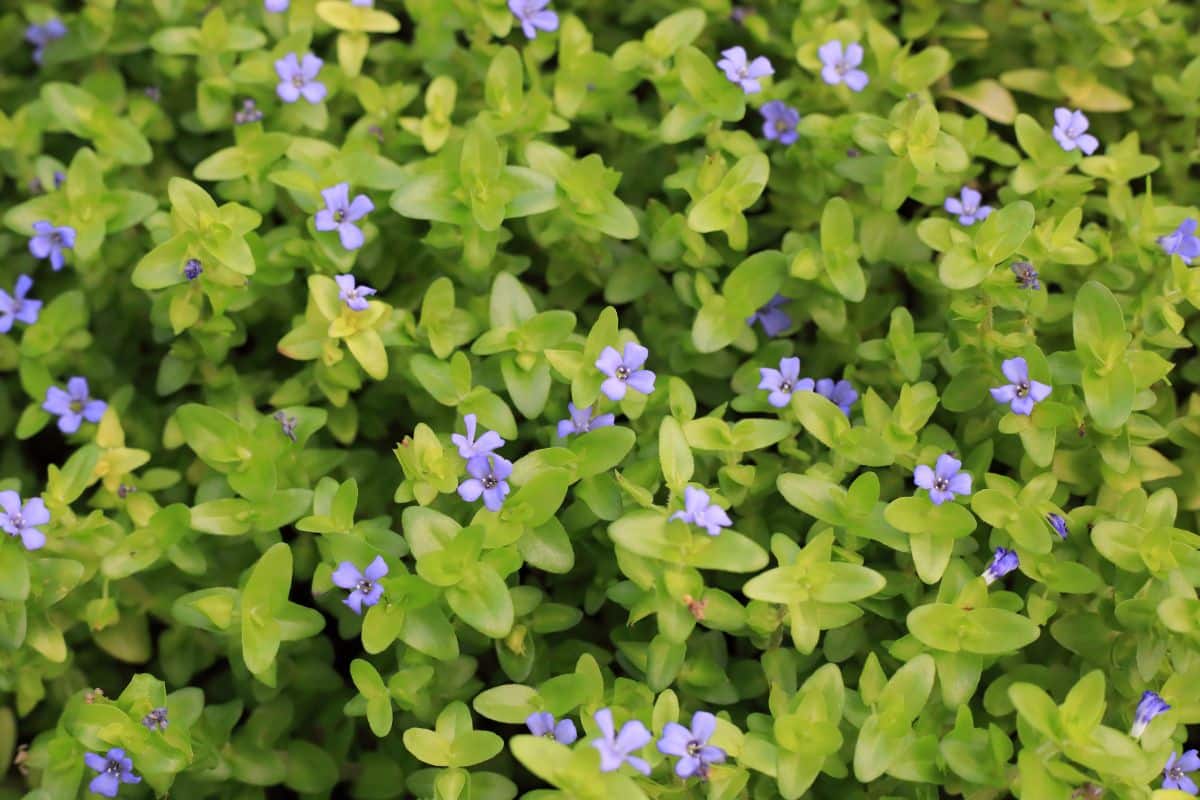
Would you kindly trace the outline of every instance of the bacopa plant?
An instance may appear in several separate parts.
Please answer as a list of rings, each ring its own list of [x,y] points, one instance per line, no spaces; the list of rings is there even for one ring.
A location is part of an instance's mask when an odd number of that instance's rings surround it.
[[[675,800],[1183,800],[1200,792],[1195,726],[1200,720],[1200,327],[1198,129],[1200,4],[1178,0],[603,2],[579,0],[43,0],[0,5],[0,376],[0,764],[0,799]]]

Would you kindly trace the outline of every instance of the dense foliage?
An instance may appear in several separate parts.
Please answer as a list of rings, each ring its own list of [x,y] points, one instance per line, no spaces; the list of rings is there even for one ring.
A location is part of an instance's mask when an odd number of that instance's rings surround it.
[[[1186,725],[1200,722],[1200,393],[1196,183],[1200,6],[1183,0],[769,0],[734,8],[725,0],[90,0],[84,4],[4,3],[0,27],[0,553],[0,718],[1,800],[85,798],[561,798],[1174,800],[1197,793]]]

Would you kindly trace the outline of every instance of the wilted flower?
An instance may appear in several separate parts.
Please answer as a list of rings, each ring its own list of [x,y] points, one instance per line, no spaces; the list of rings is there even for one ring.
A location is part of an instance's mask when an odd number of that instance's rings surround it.
[[[295,430],[297,423],[297,417],[286,415],[283,410],[278,410],[271,417],[279,422],[282,431],[284,435],[294,442],[296,441],[296,435]]]
[[[461,457],[468,460],[477,456],[488,454],[504,445],[505,441],[496,431],[488,431],[477,439],[475,437],[477,426],[477,416],[472,413],[465,415],[463,419],[466,430],[466,435],[458,434],[451,434],[451,440],[456,446]]]
[[[859,395],[850,382],[844,379],[836,381],[830,378],[824,378],[817,381],[815,385],[815,391],[822,396],[834,403],[846,416],[850,416],[851,409]]]
[[[650,774],[651,769],[646,761],[630,754],[648,744],[654,737],[640,720],[628,720],[622,727],[619,733],[615,732],[611,709],[603,708],[594,713],[594,718],[602,733],[602,738],[591,740],[591,745],[599,751],[601,756],[601,772],[611,772],[616,770],[624,763],[628,763],[634,768],[646,775]]]
[[[784,145],[789,145],[795,142],[798,138],[797,126],[800,120],[799,111],[780,100],[773,100],[766,103],[760,108],[760,112],[763,117],[763,132],[765,139],[778,141]]]
[[[792,323],[792,319],[781,307],[790,302],[789,298],[777,293],[772,299],[758,309],[754,314],[747,318],[747,324],[752,326],[756,322],[760,323],[764,332],[769,337],[774,337],[786,330]]]
[[[21,322],[28,325],[36,324],[43,302],[35,299],[27,298],[27,294],[32,287],[34,282],[28,275],[22,274],[17,277],[12,296],[0,288],[0,333],[8,333],[12,328],[15,322]]]
[[[47,221],[43,220],[33,223],[35,235],[30,239],[29,250],[37,259],[44,259],[48,258],[54,271],[59,271],[64,265],[64,249],[73,249],[76,237],[76,232],[74,228],[67,226],[57,227]]]
[[[707,711],[698,711],[693,714],[690,730],[679,723],[669,722],[664,726],[662,738],[657,743],[658,750],[664,754],[680,757],[674,769],[678,776],[685,779],[697,775],[703,779],[707,777],[709,764],[725,762],[726,754],[722,749],[707,743],[716,729],[716,717]]]
[[[1015,276],[1018,284],[1024,289],[1037,290],[1041,286],[1038,273],[1031,262],[1025,261],[1018,261],[1011,264],[1011,269]]]
[[[1145,691],[1136,709],[1134,722],[1129,733],[1135,739],[1140,737],[1144,732],[1150,721],[1160,714],[1170,710],[1171,706],[1166,703],[1158,694],[1152,691]]]
[[[364,606],[371,607],[378,603],[383,593],[383,587],[377,582],[387,575],[389,570],[382,556],[378,556],[361,572],[351,561],[342,561],[332,575],[332,582],[340,588],[350,590],[350,594],[342,601],[356,614],[362,615]]]
[[[168,715],[168,710],[164,707],[156,707],[144,716],[142,723],[146,728],[152,731],[162,731],[166,730],[169,724]]]
[[[1060,515],[1056,513],[1048,513],[1047,520],[1056,533],[1063,539],[1068,538],[1069,530],[1066,520]]]
[[[577,408],[573,403],[568,402],[569,417],[557,422],[557,433],[559,438],[565,438],[574,433],[585,433],[596,428],[604,427],[613,425],[616,417],[610,413],[592,416],[594,406],[588,406],[582,409]]]
[[[996,401],[1002,403],[1009,403],[1013,413],[1027,416],[1031,414],[1035,404],[1047,398],[1052,390],[1050,386],[1031,379],[1026,361],[1022,356],[1004,360],[1001,366],[1004,376],[1012,383],[990,389],[991,394]]]
[[[40,65],[42,63],[45,49],[50,43],[65,36],[67,32],[65,24],[59,18],[54,18],[41,25],[32,24],[27,27],[24,35],[25,41],[34,46],[34,51],[32,55],[34,62]]]
[[[89,784],[89,791],[111,798],[117,796],[120,784],[136,784],[141,782],[141,777],[133,774],[133,761],[125,755],[125,751],[120,748],[112,748],[103,756],[90,752],[85,754],[84,760],[87,767],[99,773]]]
[[[45,545],[46,537],[38,526],[48,524],[51,518],[43,500],[39,497],[33,497],[23,503],[17,492],[10,490],[0,491],[0,529],[11,536],[19,536],[25,549],[32,551],[40,549]]]
[[[202,263],[197,258],[189,258],[186,262],[184,268],[184,275],[187,280],[193,281],[203,273]]]
[[[351,203],[349,199],[349,183],[342,182],[321,191],[327,207],[317,211],[314,223],[317,230],[322,232],[337,230],[342,246],[348,250],[356,250],[364,244],[364,236],[360,228],[353,223],[364,217],[375,208],[368,195],[358,194]]]
[[[492,453],[473,457],[467,463],[467,471],[472,477],[462,482],[458,488],[459,496],[468,502],[474,502],[482,495],[485,507],[492,512],[499,511],[511,489],[506,479],[511,475],[513,463],[496,454]]]
[[[653,392],[656,377],[655,372],[641,368],[648,356],[648,349],[636,343],[630,342],[624,345],[623,355],[611,346],[606,346],[595,363],[596,367],[609,378],[602,383],[601,390],[610,400],[618,401],[624,398],[628,386],[643,394],[649,395]]]
[[[988,585],[1019,567],[1019,558],[1015,551],[1001,547],[997,547],[994,553],[993,560],[981,575]]]
[[[366,285],[356,285],[356,281],[352,274],[340,274],[335,276],[335,281],[339,288],[339,299],[343,301],[350,310],[361,311],[368,309],[369,304],[366,298],[376,294],[376,290]]]
[[[768,59],[763,56],[756,57],[753,61],[749,61],[746,51],[742,46],[736,46],[725,50],[720,54],[724,57],[717,62],[717,67],[723,70],[730,81],[739,85],[746,94],[754,94],[761,90],[759,79],[773,74],[774,70]]]
[[[972,479],[970,474],[960,471],[962,463],[948,453],[939,456],[933,469],[926,465],[918,465],[914,471],[914,482],[920,488],[929,490],[930,499],[937,506],[959,495],[970,495]]]
[[[1200,256],[1200,239],[1195,234],[1198,224],[1195,218],[1187,218],[1170,234],[1160,237],[1157,241],[1167,255],[1178,255],[1185,264],[1191,264],[1193,259]]]
[[[858,67],[863,63],[864,51],[860,43],[854,42],[844,47],[840,40],[832,40],[819,47],[818,54],[823,65],[821,75],[824,82],[830,85],[844,84],[855,92],[861,92],[869,82],[869,76]]]
[[[280,80],[276,89],[278,95],[285,103],[295,103],[302,95],[311,105],[323,102],[327,91],[324,84],[315,80],[324,62],[312,53],[306,53],[300,60],[294,52],[289,54],[274,62],[276,73]]]
[[[815,383],[811,378],[799,379],[801,360],[797,357],[785,357],[780,360],[779,369],[765,368],[759,368],[760,376],[760,382],[757,388],[769,391],[768,402],[776,408],[786,407],[790,401],[792,393],[798,391],[813,391]]]
[[[960,197],[948,197],[944,203],[944,207],[947,212],[957,215],[960,223],[965,226],[969,226],[988,217],[993,211],[992,207],[980,204],[982,197],[980,193],[974,189],[965,186],[961,189]]]
[[[536,712],[527,717],[526,724],[532,735],[545,737],[553,739],[561,744],[568,745],[574,743],[578,736],[576,727],[572,720],[564,718],[556,723],[554,716],[548,712]]]
[[[1177,757],[1177,753],[1173,751],[1163,769],[1163,789],[1176,789],[1196,796],[1200,790],[1194,780],[1184,773],[1192,773],[1200,770],[1200,755],[1195,748],[1183,753],[1182,757]]]
[[[1078,110],[1072,111],[1064,107],[1057,107],[1054,112],[1055,125],[1052,130],[1053,136],[1065,152],[1078,149],[1090,156],[1098,148],[1099,143],[1096,137],[1086,132],[1089,126],[1089,120],[1083,112]]]
[[[546,8],[550,0],[508,0],[508,7],[520,23],[524,34],[529,39],[535,39],[538,30],[550,32],[557,30],[559,26],[559,18],[555,12]]]
[[[62,432],[68,434],[76,432],[84,420],[95,423],[99,422],[108,406],[104,401],[93,399],[89,396],[89,387],[86,378],[79,376],[69,378],[66,392],[56,386],[48,386],[42,408],[46,411],[59,417],[57,425]]]
[[[703,490],[688,486],[685,490],[685,509],[674,512],[668,519],[677,520],[703,528],[711,536],[716,536],[720,534],[722,528],[730,526],[732,522],[725,510],[711,503],[709,494]]]

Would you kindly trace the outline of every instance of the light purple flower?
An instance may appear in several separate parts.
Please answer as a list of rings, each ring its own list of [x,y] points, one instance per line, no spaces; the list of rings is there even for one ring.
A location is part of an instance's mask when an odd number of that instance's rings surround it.
[[[492,453],[473,457],[467,462],[467,471],[472,477],[462,482],[458,488],[459,495],[467,502],[474,502],[482,495],[485,507],[490,511],[495,512],[499,511],[511,489],[506,479],[512,474],[512,463],[497,454]]]
[[[302,96],[311,104],[318,104],[324,100],[327,91],[324,84],[315,80],[324,62],[312,53],[306,53],[300,60],[294,52],[289,54],[274,62],[276,73],[280,80],[277,86],[277,94],[285,103],[294,103]]]
[[[99,773],[89,784],[88,788],[93,793],[112,798],[117,796],[121,784],[136,784],[141,782],[141,777],[133,774],[133,761],[125,755],[125,751],[120,748],[112,748],[103,756],[90,752],[85,754],[84,760],[87,767]]]
[[[1017,261],[1012,264],[1010,268],[1014,274],[1017,282],[1023,289],[1036,290],[1040,288],[1039,275],[1033,264],[1027,261]]]
[[[573,721],[565,718],[556,723],[554,716],[547,711],[532,713],[525,722],[532,735],[551,738],[561,744],[569,745],[575,742],[578,737],[576,727]]]
[[[37,259],[44,259],[49,258],[53,271],[60,271],[64,264],[63,249],[73,249],[76,237],[76,232],[74,228],[67,226],[56,227],[48,221],[43,220],[33,223],[35,235],[30,239],[29,250]]]
[[[339,288],[339,299],[343,301],[350,310],[361,311],[368,309],[369,304],[366,298],[376,294],[376,290],[366,285],[356,285],[355,279],[352,274],[340,274],[335,276],[335,281]]]
[[[822,45],[817,52],[823,65],[821,75],[824,82],[829,85],[835,85],[843,83],[854,92],[861,92],[869,82],[869,76],[858,67],[863,63],[864,51],[861,44],[854,42],[844,47],[840,40],[832,40]]]
[[[351,5],[358,7],[373,7],[373,0],[350,0]]]
[[[947,453],[939,456],[933,469],[926,465],[918,465],[914,471],[914,482],[920,488],[927,489],[932,502],[937,506],[952,499],[957,495],[970,495],[972,480],[970,473],[960,472],[962,462]]]
[[[41,25],[32,24],[27,27],[24,35],[25,41],[34,46],[34,51],[32,55],[34,62],[40,65],[42,63],[45,49],[50,43],[65,36],[67,32],[66,26],[60,19],[54,18]]]
[[[1056,513],[1048,513],[1047,520],[1056,533],[1064,540],[1068,538],[1069,534],[1069,528],[1066,520],[1060,515]]]
[[[775,337],[792,325],[792,319],[781,307],[789,303],[791,299],[777,293],[772,299],[762,306],[746,320],[747,324],[752,326],[756,321],[761,325],[765,334],[769,337]]]
[[[789,403],[793,392],[800,391],[813,391],[815,382],[810,378],[800,379],[799,375],[801,363],[799,357],[785,357],[780,360],[779,369],[765,368],[759,368],[760,376],[760,382],[757,388],[769,391],[768,402],[776,408],[785,408]]]
[[[981,575],[987,584],[991,584],[998,579],[1018,568],[1019,564],[1019,559],[1016,552],[1002,547],[997,547],[994,552],[993,560]]]
[[[658,750],[667,755],[677,756],[680,760],[676,763],[675,772],[681,778],[685,779],[698,775],[702,780],[707,778],[709,765],[724,762],[726,757],[725,751],[707,743],[716,729],[716,717],[707,711],[696,711],[692,717],[690,730],[679,723],[669,722],[664,726],[662,738],[657,743]]]
[[[510,10],[520,23],[525,36],[529,39],[535,39],[538,30],[549,32],[557,30],[559,26],[559,18],[555,12],[546,8],[550,0],[508,0],[508,6]]]
[[[495,431],[488,431],[477,439],[475,437],[477,426],[477,416],[472,413],[464,416],[463,419],[466,430],[466,435],[458,434],[451,434],[451,441],[457,446],[459,454],[462,458],[469,460],[475,457],[489,454],[505,444],[505,440]]]
[[[830,378],[824,378],[816,381],[815,391],[822,396],[834,403],[846,416],[850,416],[851,410],[859,395],[850,382],[844,379],[836,381]]]
[[[1027,416],[1031,414],[1035,404],[1043,400],[1050,395],[1053,387],[1030,379],[1027,361],[1022,356],[1004,360],[1001,367],[1004,375],[1011,383],[990,389],[990,393],[997,402],[1009,404],[1013,413]]]
[[[760,112],[763,117],[763,132],[765,139],[777,141],[784,145],[790,145],[798,139],[797,126],[800,120],[799,111],[780,100],[773,100],[766,103],[760,108]]]
[[[267,12],[274,13],[281,13],[287,11],[290,4],[290,0],[264,0],[264,7]]]
[[[1135,739],[1140,738],[1151,721],[1158,715],[1167,711],[1171,708],[1158,694],[1152,691],[1145,691],[1136,709],[1134,722],[1129,733]]]
[[[1086,132],[1089,126],[1089,120],[1083,112],[1078,110],[1072,111],[1064,107],[1057,107],[1054,112],[1055,125],[1052,130],[1053,136],[1064,151],[1080,150],[1087,155],[1094,153],[1100,144],[1096,137]]]
[[[169,726],[168,709],[164,707],[156,707],[143,717],[142,723],[148,730],[161,732],[166,730]]]
[[[1187,218],[1171,233],[1158,238],[1158,242],[1162,249],[1169,255],[1178,255],[1185,263],[1190,265],[1194,259],[1200,256],[1200,239],[1195,234],[1198,224],[1195,218]]]
[[[674,512],[668,520],[680,520],[704,529],[711,536],[718,536],[723,528],[731,525],[731,520],[725,510],[711,503],[709,494],[703,490],[688,486],[685,490],[685,509]]]
[[[364,607],[370,607],[376,605],[382,597],[383,587],[377,582],[388,574],[389,570],[382,556],[378,556],[361,572],[351,561],[342,561],[332,575],[332,582],[340,588],[350,590],[350,594],[342,601],[356,614],[361,615]]]
[[[76,432],[84,420],[95,423],[99,422],[108,406],[104,401],[93,399],[89,396],[88,381],[83,377],[77,376],[69,379],[66,392],[56,386],[48,386],[42,408],[46,411],[59,417],[57,425],[61,432],[68,434]]]
[[[774,74],[774,70],[768,59],[763,56],[756,57],[753,61],[749,61],[746,50],[739,45],[725,50],[720,54],[724,57],[717,62],[717,67],[723,70],[728,80],[739,85],[746,94],[754,94],[761,90],[759,79]]]
[[[957,215],[960,223],[965,226],[970,226],[979,221],[985,220],[993,211],[992,207],[980,204],[982,197],[977,190],[965,186],[961,189],[960,197],[948,197],[944,203],[944,207],[947,212]]]
[[[628,386],[643,394],[649,395],[654,392],[656,375],[653,371],[641,369],[648,356],[648,350],[641,345],[631,342],[624,345],[623,357],[614,347],[606,346],[595,363],[596,367],[609,378],[602,383],[601,390],[610,400],[619,401],[624,398]]]
[[[46,539],[44,532],[37,526],[49,524],[51,518],[43,500],[39,497],[33,497],[23,503],[16,491],[6,490],[0,492],[0,529],[11,536],[19,536],[24,547],[30,551],[38,550],[44,546]]]
[[[1192,795],[1197,795],[1200,789],[1192,778],[1184,773],[1193,773],[1200,770],[1200,755],[1195,748],[1183,753],[1182,757],[1177,757],[1177,753],[1173,750],[1163,769],[1163,789],[1176,789]]]
[[[43,302],[26,296],[33,285],[33,280],[27,275],[22,274],[17,277],[12,296],[0,288],[0,333],[8,333],[12,328],[15,322],[21,322],[28,325],[36,324]]]
[[[594,406],[588,406],[582,409],[577,408],[573,403],[568,402],[569,417],[557,422],[557,433],[559,438],[566,438],[573,433],[586,433],[594,429],[613,425],[615,421],[615,415],[610,413],[592,416]]]
[[[617,770],[623,763],[627,763],[642,774],[649,775],[651,770],[649,764],[641,758],[631,755],[635,751],[639,750],[654,738],[642,722],[638,720],[632,720],[625,722],[619,733],[615,732],[611,709],[603,708],[594,713],[594,720],[601,729],[602,737],[591,741],[591,745],[599,751],[601,756],[601,772],[611,772]]]
[[[348,250],[356,250],[364,244],[364,236],[360,228],[353,223],[363,218],[375,208],[368,195],[358,194],[351,203],[349,199],[349,183],[343,182],[320,191],[327,207],[317,211],[314,222],[316,230],[325,232],[337,230],[342,246]]]

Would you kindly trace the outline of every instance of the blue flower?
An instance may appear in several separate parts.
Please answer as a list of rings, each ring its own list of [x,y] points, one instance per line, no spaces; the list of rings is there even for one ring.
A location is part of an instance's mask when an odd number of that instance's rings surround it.
[[[594,406],[588,406],[579,410],[573,403],[568,402],[569,417],[557,422],[557,434],[559,438],[566,438],[573,433],[582,434],[594,429],[613,425],[615,421],[615,415],[610,413],[592,416]]]
[[[568,745],[574,743],[578,736],[575,724],[569,719],[564,718],[556,723],[554,716],[548,712],[537,712],[530,715],[526,720],[526,724],[532,735],[545,737],[553,739],[561,744]]]
[[[458,434],[451,434],[451,441],[457,446],[459,454],[462,458],[469,460],[477,456],[484,455],[491,453],[505,444],[505,440],[497,433],[489,430],[477,439],[475,437],[477,426],[477,416],[472,413],[464,416],[463,420],[466,430],[466,435]]]
[[[513,463],[496,454],[491,454],[474,456],[467,463],[467,470],[471,477],[460,484],[457,491],[464,501],[473,502],[482,495],[485,507],[490,511],[495,512],[499,511],[511,489],[506,479],[511,475]]]
[[[606,346],[595,363],[596,367],[608,378],[601,384],[601,390],[610,400],[619,401],[624,398],[628,386],[643,394],[649,395],[654,392],[656,376],[653,371],[641,369],[649,355],[646,347],[629,341],[624,347],[623,355],[611,346]]]
[[[203,272],[202,262],[195,258],[189,258],[186,262],[184,268],[184,276],[189,281],[193,281],[199,277]]]
[[[760,108],[760,112],[763,117],[763,134],[766,139],[780,142],[780,144],[789,146],[798,139],[797,126],[800,120],[799,111],[780,100],[773,100],[766,103]]]
[[[1160,237],[1157,241],[1167,255],[1178,255],[1185,264],[1191,264],[1193,259],[1200,256],[1200,239],[1195,234],[1198,224],[1195,218],[1187,218],[1170,234]]]
[[[67,226],[56,227],[48,221],[43,220],[33,223],[34,235],[30,240],[29,249],[32,255],[39,259],[49,259],[53,270],[60,271],[65,262],[63,251],[67,249],[73,249],[76,237],[76,232],[74,228]]]
[[[858,398],[858,394],[851,383],[844,379],[835,382],[830,378],[826,378],[816,381],[815,391],[822,396],[834,403],[846,416],[850,416],[851,408]]]
[[[742,47],[736,46],[725,50],[720,54],[724,57],[717,62],[717,67],[724,71],[727,79],[741,87],[745,94],[753,94],[761,91],[761,85],[759,79],[773,74],[774,70],[768,59],[763,56],[756,57],[753,61],[749,61],[746,50]]]
[[[264,7],[267,12],[274,13],[281,13],[288,10],[290,4],[290,0],[264,0]]]
[[[1012,264],[1010,268],[1016,277],[1017,282],[1023,289],[1036,290],[1041,286],[1038,273],[1031,262],[1025,261],[1017,261]]]
[[[520,23],[524,34],[530,40],[535,39],[538,30],[549,32],[557,30],[559,26],[559,17],[554,11],[546,9],[550,0],[508,0],[508,6],[510,10]]]
[[[999,387],[990,388],[990,393],[997,402],[1008,403],[1013,413],[1027,416],[1031,414],[1035,404],[1047,398],[1052,390],[1050,386],[1031,379],[1026,361],[1022,356],[1002,361],[1001,370],[1010,383]]]
[[[1057,107],[1054,112],[1055,125],[1052,131],[1052,135],[1064,151],[1080,150],[1089,156],[1098,148],[1099,143],[1096,137],[1086,132],[1089,126],[1089,120],[1083,112],[1078,110],[1073,111],[1064,107]]]
[[[366,298],[377,293],[375,289],[366,285],[357,285],[355,279],[352,274],[340,274],[335,276],[335,281],[339,288],[339,299],[343,301],[350,310],[361,311],[368,309],[369,304]]]
[[[769,337],[775,337],[792,325],[792,318],[780,307],[789,303],[790,299],[780,294],[777,294],[746,320],[747,324],[752,326],[756,321],[761,325],[765,334]]]
[[[34,62],[40,65],[42,63],[45,49],[50,43],[65,36],[67,32],[66,26],[60,19],[54,18],[41,25],[32,24],[27,27],[24,35],[25,41],[34,46],[34,51],[32,55]]]
[[[377,582],[387,575],[389,570],[382,556],[377,556],[362,572],[351,562],[343,560],[332,574],[332,582],[340,588],[352,591],[343,601],[355,614],[361,615],[363,607],[370,607],[376,605],[382,597],[383,587]]]
[[[58,428],[65,434],[76,433],[84,420],[98,424],[108,406],[104,401],[90,398],[87,378],[76,376],[69,379],[66,392],[55,385],[48,387],[42,407],[45,411],[58,416]]]
[[[730,526],[731,521],[725,510],[717,506],[711,504],[710,496],[706,491],[689,486],[685,490],[685,509],[674,512],[668,520],[679,520],[705,529],[709,536],[716,536],[720,534],[722,528]]]
[[[1200,790],[1194,780],[1184,773],[1192,773],[1200,770],[1200,755],[1195,748],[1187,751],[1179,758],[1174,750],[1163,768],[1163,789],[1176,789],[1196,796]]]
[[[937,506],[959,495],[970,495],[972,480],[970,473],[960,472],[962,462],[947,453],[938,457],[934,470],[925,465],[918,465],[914,471],[914,482],[918,487],[929,490],[930,499]]]
[[[364,240],[362,230],[354,223],[363,218],[374,209],[373,203],[366,194],[358,194],[351,203],[349,199],[349,183],[343,182],[320,191],[326,203],[326,208],[318,210],[315,216],[314,223],[316,230],[324,232],[337,230],[342,246],[348,250],[355,250],[363,246]]]
[[[961,189],[960,197],[948,197],[944,203],[944,207],[947,212],[957,215],[960,223],[965,226],[972,226],[975,222],[985,220],[993,211],[992,207],[980,204],[982,197],[980,193],[974,189],[965,186]]]
[[[1134,738],[1140,738],[1151,721],[1158,715],[1167,711],[1171,708],[1158,694],[1152,691],[1145,691],[1136,709],[1134,722],[1129,733]]]
[[[30,551],[38,550],[44,546],[46,538],[39,526],[50,523],[51,516],[40,496],[31,498],[23,503],[17,492],[10,490],[0,491],[0,529],[11,536],[19,536],[24,547]]]
[[[815,383],[811,378],[799,379],[801,360],[797,357],[786,357],[781,359],[778,370],[770,368],[759,368],[760,376],[760,382],[757,388],[769,391],[768,402],[776,408],[783,408],[787,406],[793,393],[797,391],[813,391]]]
[[[617,770],[623,763],[627,763],[642,774],[649,775],[651,770],[649,765],[644,759],[631,755],[635,751],[639,750],[654,738],[642,722],[635,720],[626,721],[619,733],[615,732],[611,709],[604,708],[594,713],[594,718],[602,733],[602,738],[591,740],[591,745],[599,751],[601,756],[601,772],[611,772]]]
[[[858,67],[862,64],[864,53],[862,46],[857,41],[845,46],[838,40],[832,40],[823,44],[817,52],[823,65],[821,75],[824,82],[829,85],[835,85],[843,83],[854,92],[861,92],[869,83],[869,76]]]
[[[709,765],[724,762],[726,757],[725,750],[707,743],[716,729],[716,717],[707,711],[698,711],[693,714],[690,730],[679,723],[669,722],[664,726],[662,738],[657,743],[658,750],[665,754],[679,757],[675,770],[676,774],[683,779],[698,775],[702,780],[707,778]]]
[[[285,103],[295,103],[302,95],[309,104],[318,104],[324,100],[327,91],[324,84],[315,80],[324,62],[312,53],[306,53],[301,60],[293,53],[289,53],[285,57],[274,62],[275,70],[280,81],[277,85],[277,94]]]
[[[36,324],[43,302],[35,299],[27,298],[27,294],[33,285],[33,280],[28,275],[22,274],[17,277],[12,296],[0,288],[0,333],[8,333],[16,321],[29,325]]]
[[[1000,547],[996,547],[992,561],[981,575],[988,585],[1019,567],[1019,558],[1015,551]]]
[[[1060,515],[1056,513],[1048,513],[1047,520],[1056,533],[1064,540],[1068,538],[1069,532],[1067,521]]]
[[[142,723],[148,730],[160,732],[166,730],[169,724],[168,711],[165,707],[156,707],[143,717]]]
[[[87,767],[99,773],[89,784],[89,791],[110,798],[117,797],[120,784],[136,784],[141,782],[141,777],[133,774],[133,761],[125,755],[125,751],[120,748],[111,748],[104,756],[89,752],[84,755],[84,760]]]

